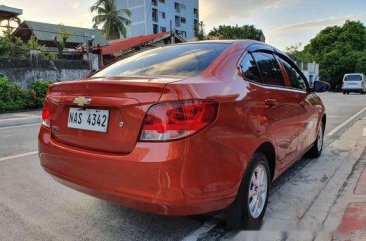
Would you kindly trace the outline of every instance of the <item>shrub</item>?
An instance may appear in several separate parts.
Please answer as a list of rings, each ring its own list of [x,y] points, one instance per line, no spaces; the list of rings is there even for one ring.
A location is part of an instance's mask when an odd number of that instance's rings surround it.
[[[7,36],[5,37],[0,37],[0,58],[17,58],[24,59],[29,58],[29,54],[30,50],[40,50],[38,51],[44,52],[46,48],[45,46],[39,43],[37,39],[33,36],[26,42],[25,42],[21,39],[17,37],[13,37]],[[48,56],[46,58],[50,60],[54,60],[49,58],[54,58],[54,54],[48,58]]]
[[[32,82],[30,85],[30,89],[34,91],[35,92],[37,101],[36,102],[36,107],[38,108],[43,106],[43,103],[47,93],[48,87],[52,82],[53,81],[44,80],[40,80],[38,81]]]
[[[58,60],[58,55],[56,53],[52,52],[48,53],[44,53],[42,54],[42,58],[46,60],[53,61]]]
[[[11,82],[5,77],[0,75],[0,112],[18,111],[28,109],[32,109],[36,107],[37,102],[36,94],[34,90],[28,89],[25,90],[21,88],[16,84]]]

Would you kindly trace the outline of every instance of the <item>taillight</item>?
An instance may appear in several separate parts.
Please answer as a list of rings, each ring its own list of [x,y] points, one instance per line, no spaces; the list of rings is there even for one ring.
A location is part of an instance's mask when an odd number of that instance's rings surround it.
[[[218,111],[218,103],[213,101],[197,100],[187,100],[189,101],[162,103],[153,106],[148,110],[143,123],[140,141],[166,141],[180,139],[191,135],[203,129],[215,121]]]
[[[43,106],[42,115],[42,125],[46,126],[46,127],[50,128],[50,113],[49,106],[47,101],[46,99]]]

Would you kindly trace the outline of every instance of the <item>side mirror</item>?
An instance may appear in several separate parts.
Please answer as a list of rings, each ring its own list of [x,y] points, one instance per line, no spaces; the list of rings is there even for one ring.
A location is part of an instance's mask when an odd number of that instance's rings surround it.
[[[314,81],[313,85],[313,89],[312,90],[317,93],[327,92],[330,88],[330,84],[322,81]]]

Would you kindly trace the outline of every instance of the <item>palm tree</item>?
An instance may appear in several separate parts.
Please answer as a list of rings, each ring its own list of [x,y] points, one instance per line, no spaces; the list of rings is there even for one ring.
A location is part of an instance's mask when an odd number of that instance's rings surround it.
[[[114,0],[97,0],[97,2],[91,7],[90,12],[97,12],[97,15],[93,18],[94,28],[98,28],[99,25],[103,24],[102,31],[107,39],[111,40],[120,38],[120,33],[126,38],[127,31],[126,26],[132,22],[128,19],[131,15],[131,12],[127,9],[123,9],[117,10]]]

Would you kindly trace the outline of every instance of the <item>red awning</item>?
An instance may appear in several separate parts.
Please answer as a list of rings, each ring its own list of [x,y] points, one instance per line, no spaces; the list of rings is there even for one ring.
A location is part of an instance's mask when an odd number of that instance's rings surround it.
[[[170,37],[170,32],[161,32],[163,33],[159,33],[151,35],[144,36],[140,36],[129,38],[114,40],[109,41],[110,46],[106,46],[102,47],[102,54],[105,55],[114,55],[132,48],[146,44],[147,44],[154,40],[163,38],[168,37]]]

